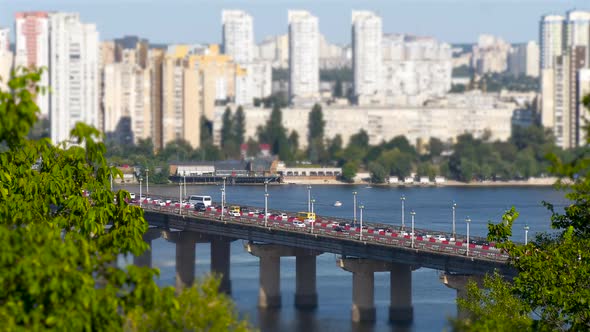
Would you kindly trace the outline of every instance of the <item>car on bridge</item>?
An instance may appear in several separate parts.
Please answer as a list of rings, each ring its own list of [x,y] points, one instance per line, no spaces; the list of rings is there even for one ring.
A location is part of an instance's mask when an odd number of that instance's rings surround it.
[[[293,223],[293,224],[295,227],[304,228],[306,227],[305,223],[298,220],[295,220]]]
[[[240,206],[230,206],[228,213],[230,216],[237,217],[241,217],[241,215]]]
[[[207,207],[202,203],[198,203],[194,205],[194,210],[200,212],[205,212],[207,211]]]

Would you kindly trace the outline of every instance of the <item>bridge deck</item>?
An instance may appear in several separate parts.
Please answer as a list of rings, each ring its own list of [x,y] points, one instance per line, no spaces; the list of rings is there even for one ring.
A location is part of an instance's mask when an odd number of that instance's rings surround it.
[[[469,244],[463,241],[439,241],[432,237],[414,236],[414,245],[412,249],[412,236],[392,229],[390,225],[368,223],[362,234],[362,241],[359,240],[360,228],[347,226],[335,228],[344,219],[325,218],[316,222],[312,232],[311,227],[298,227],[294,225],[292,218],[285,220],[281,218],[268,218],[267,227],[264,226],[264,217],[249,215],[238,217],[224,215],[222,222],[220,212],[214,211],[199,212],[189,209],[182,209],[183,214],[179,215],[180,207],[147,204],[143,206],[146,219],[150,225],[174,229],[192,231],[252,241],[277,244],[310,249],[342,255],[415,265],[450,272],[470,274],[483,274],[497,270],[505,276],[514,276],[515,270],[508,263],[508,256],[500,250],[492,246]],[[441,232],[415,229],[415,233],[437,234]],[[390,232],[385,232],[384,227],[390,227]],[[467,245],[469,245],[469,252],[467,257]]]

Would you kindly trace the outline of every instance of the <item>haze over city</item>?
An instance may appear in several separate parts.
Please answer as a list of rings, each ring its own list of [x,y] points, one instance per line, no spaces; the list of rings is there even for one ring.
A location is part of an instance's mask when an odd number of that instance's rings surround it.
[[[505,0],[496,1],[486,0],[400,0],[338,1],[334,0],[320,1],[283,1],[261,0],[245,1],[135,0],[0,0],[0,26],[11,26],[15,12],[35,10],[79,12],[83,21],[97,23],[101,39],[113,39],[125,35],[139,35],[155,43],[212,43],[220,41],[219,18],[223,9],[244,9],[253,16],[255,37],[257,42],[268,36],[285,33],[287,26],[287,10],[292,9],[305,9],[318,17],[320,31],[333,43],[350,44],[350,10],[372,10],[383,18],[383,31],[389,33],[404,33],[431,36],[448,43],[471,43],[477,41],[479,34],[486,33],[499,36],[510,42],[524,42],[538,38],[538,25],[540,16],[554,12],[562,13],[575,8],[584,9],[589,3],[583,0],[517,0],[513,1]]]

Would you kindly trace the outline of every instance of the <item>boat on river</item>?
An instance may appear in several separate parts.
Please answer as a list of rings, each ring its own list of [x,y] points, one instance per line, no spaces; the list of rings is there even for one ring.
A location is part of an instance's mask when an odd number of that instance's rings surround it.
[[[333,206],[335,207],[339,207],[342,206],[342,202],[338,201],[334,202]]]

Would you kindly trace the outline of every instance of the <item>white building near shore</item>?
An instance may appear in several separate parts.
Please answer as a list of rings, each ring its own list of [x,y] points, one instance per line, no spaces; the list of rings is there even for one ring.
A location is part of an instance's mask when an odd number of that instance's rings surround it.
[[[511,120],[514,110],[519,107],[514,103],[501,102],[497,94],[485,95],[474,93],[445,98],[428,103],[424,106],[412,107],[371,106],[367,107],[331,106],[322,106],[325,128],[325,138],[331,139],[338,135],[342,137],[344,146],[348,143],[350,137],[363,129],[368,133],[370,144],[378,144],[383,141],[387,141],[397,136],[405,136],[411,144],[426,143],[432,137],[447,141],[453,141],[461,134],[470,133],[479,139],[489,133],[491,140],[507,141],[511,134]],[[307,148],[308,118],[311,107],[284,108],[282,113],[283,125],[289,132],[294,131],[299,135],[299,147],[303,149]],[[245,138],[256,138],[256,127],[266,125],[272,109],[254,108],[244,108],[246,128]],[[213,123],[214,143],[219,146],[222,116],[226,106],[216,108]]]

